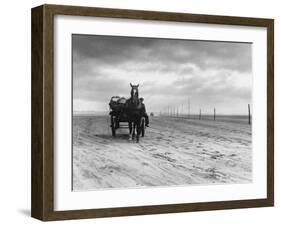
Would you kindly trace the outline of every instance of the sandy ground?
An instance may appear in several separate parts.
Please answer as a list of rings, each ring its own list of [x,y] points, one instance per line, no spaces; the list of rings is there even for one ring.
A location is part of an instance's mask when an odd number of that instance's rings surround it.
[[[122,188],[135,187],[208,184],[237,183],[250,183],[252,178],[251,126],[245,123],[222,122],[207,120],[197,120],[162,117],[151,117],[151,125],[146,131],[145,137],[138,143],[128,140],[128,129],[118,129],[116,138],[111,136],[108,116],[74,116],[73,123],[73,191],[107,188]]]

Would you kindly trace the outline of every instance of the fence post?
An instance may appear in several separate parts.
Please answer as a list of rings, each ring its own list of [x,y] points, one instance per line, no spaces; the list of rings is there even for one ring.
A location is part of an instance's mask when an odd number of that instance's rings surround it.
[[[248,124],[251,125],[251,115],[250,108],[250,104],[248,104]]]
[[[214,122],[216,119],[216,109],[214,107]]]

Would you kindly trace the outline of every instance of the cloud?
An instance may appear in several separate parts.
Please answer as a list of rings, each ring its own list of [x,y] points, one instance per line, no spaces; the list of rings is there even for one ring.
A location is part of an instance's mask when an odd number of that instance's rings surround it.
[[[160,64],[172,67],[179,64],[192,64],[202,69],[216,68],[236,70],[242,72],[247,71],[251,71],[251,46],[247,43],[239,43],[204,41],[194,41],[165,39],[145,38],[120,37],[112,36],[78,35],[73,35],[73,44],[74,60],[78,59],[80,62],[91,59],[93,63],[101,67],[105,65],[126,65],[132,62],[144,62],[152,64],[153,63],[156,67]],[[167,66],[162,69],[167,69]]]
[[[83,101],[94,101],[99,104],[92,104],[92,108],[98,108],[103,103],[107,103],[110,97],[114,95],[119,95],[128,96],[130,91],[129,82],[140,83],[140,92],[144,97],[146,102],[154,111],[158,111],[166,106],[168,101],[172,101],[176,104],[181,105],[181,102],[188,96],[192,96],[197,101],[197,105],[221,104],[221,102],[228,101],[238,108],[237,102],[243,105],[251,101],[252,71],[251,57],[252,53],[252,45],[248,43],[214,42],[206,41],[182,40],[125,37],[109,36],[82,35],[73,35],[72,39],[73,47],[73,96],[77,103]],[[229,107],[225,104],[223,112],[238,112],[239,110]]]

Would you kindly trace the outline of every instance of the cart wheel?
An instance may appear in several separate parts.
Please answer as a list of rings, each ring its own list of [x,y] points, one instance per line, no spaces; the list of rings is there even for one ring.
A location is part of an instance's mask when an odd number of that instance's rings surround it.
[[[144,137],[145,133],[145,120],[146,119],[142,118],[141,129],[141,136]]]
[[[111,119],[111,124],[112,136],[115,136],[116,134],[116,117],[112,116]]]

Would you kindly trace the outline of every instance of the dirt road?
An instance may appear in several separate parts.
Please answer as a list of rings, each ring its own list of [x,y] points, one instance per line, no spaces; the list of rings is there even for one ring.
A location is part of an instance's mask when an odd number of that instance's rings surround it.
[[[245,183],[251,182],[252,176],[252,158],[251,127],[245,123],[221,122],[216,121],[184,119],[163,117],[151,117],[151,127],[147,129],[144,137],[137,143],[128,140],[128,129],[118,129],[116,138],[111,136],[108,116],[74,116],[73,123],[73,189],[77,191],[107,188],[122,188],[146,186],[163,186],[197,184]]]

